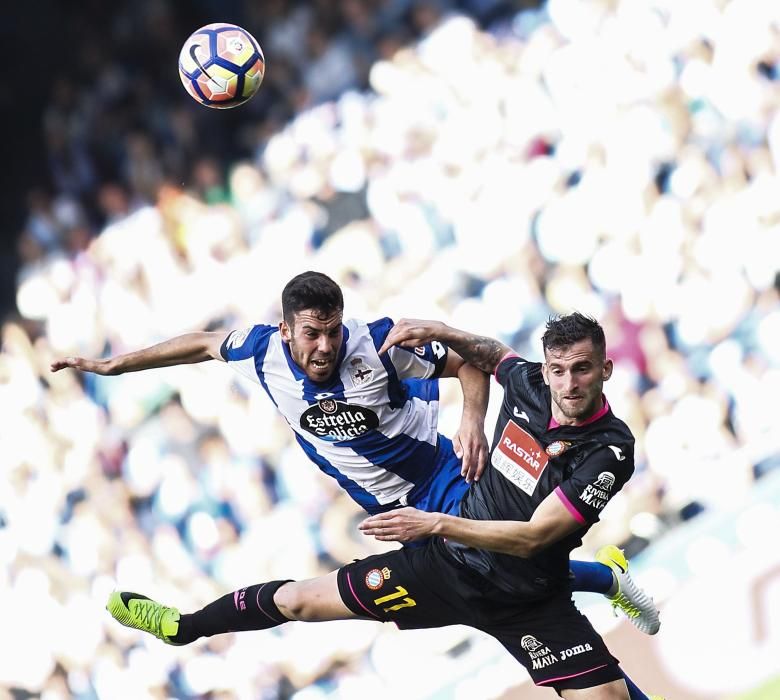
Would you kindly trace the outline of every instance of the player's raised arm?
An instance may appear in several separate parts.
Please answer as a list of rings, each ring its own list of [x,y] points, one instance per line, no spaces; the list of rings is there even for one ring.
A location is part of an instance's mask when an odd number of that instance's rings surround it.
[[[453,328],[439,321],[408,319],[401,319],[389,332],[379,352],[380,354],[387,351],[391,346],[416,347],[435,340],[442,342],[461,356],[465,361],[481,370],[490,374],[494,373],[502,358],[513,352],[511,348],[495,339],[477,335]]]
[[[51,363],[50,369],[53,373],[66,368],[71,368],[102,375],[118,375],[124,373],[184,364],[197,363],[213,359],[223,360],[220,351],[221,345],[227,334],[223,332],[194,332],[179,336],[140,350],[106,359],[89,359],[71,356],[58,359]]]
[[[463,407],[460,425],[452,440],[455,453],[461,460],[461,473],[468,483],[479,480],[485,467],[489,448],[484,428],[484,421],[488,405],[489,391],[489,375],[463,360],[457,353],[450,349],[447,355],[447,363],[440,377],[458,377],[463,395]]]

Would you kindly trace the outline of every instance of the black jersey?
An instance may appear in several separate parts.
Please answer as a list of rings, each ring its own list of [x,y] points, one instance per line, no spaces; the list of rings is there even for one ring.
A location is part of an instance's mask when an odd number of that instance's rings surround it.
[[[498,367],[495,376],[505,391],[488,464],[480,480],[472,485],[461,503],[460,516],[471,519],[529,521],[537,506],[554,491],[582,527],[529,559],[477,549],[450,542],[446,544],[457,559],[490,578],[496,585],[509,592],[529,597],[544,596],[568,585],[569,557],[571,550],[580,545],[584,534],[598,519],[603,508],[632,475],[634,468],[634,438],[628,427],[607,408],[599,418],[581,426],[560,426],[551,428],[551,394],[542,377],[541,364],[527,361],[515,356],[507,356]]]

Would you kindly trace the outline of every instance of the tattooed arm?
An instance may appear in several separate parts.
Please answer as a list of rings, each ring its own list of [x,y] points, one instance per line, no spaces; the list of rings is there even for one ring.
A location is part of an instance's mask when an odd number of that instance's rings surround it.
[[[392,346],[396,345],[409,348],[416,347],[435,340],[442,342],[460,355],[465,361],[483,371],[492,374],[500,362],[512,349],[499,341],[492,338],[471,334],[451,327],[441,322],[409,319],[401,319],[391,330],[379,352],[384,353]]]

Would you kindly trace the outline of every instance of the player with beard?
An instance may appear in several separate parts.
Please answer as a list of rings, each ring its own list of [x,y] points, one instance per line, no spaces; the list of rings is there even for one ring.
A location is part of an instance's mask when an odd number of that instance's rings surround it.
[[[606,357],[604,333],[598,323],[577,313],[549,321],[543,340],[544,363],[527,362],[497,340],[467,334],[435,322],[402,321],[389,332],[379,350],[380,356],[398,346],[411,349],[438,341],[446,344],[476,367],[493,372],[505,391],[488,467],[463,498],[459,515],[425,512],[408,506],[368,517],[359,528],[382,541],[425,541],[424,547],[407,547],[357,560],[327,575],[306,581],[270,581],[249,586],[223,596],[193,614],[185,614],[135,593],[114,591],[106,607],[120,623],[152,634],[169,644],[180,645],[220,633],[272,628],[291,620],[316,621],[358,618],[396,623],[403,630],[466,624],[494,636],[527,670],[536,684],[552,688],[567,700],[647,700],[647,696],[627,678],[589,621],[576,608],[569,593],[568,556],[633,472],[634,439],[628,427],[614,415],[601,389],[612,373],[612,362]]]
[[[67,357],[52,363],[53,372],[68,367],[104,375],[110,375],[217,359],[262,386],[292,430],[297,441],[310,460],[331,477],[370,515],[409,505],[427,512],[456,513],[470,483],[480,478],[488,449],[483,426],[488,392],[486,373],[467,363],[437,338],[408,347],[391,343],[403,327],[386,318],[371,322],[343,319],[342,289],[325,274],[309,271],[292,278],[283,289],[281,300],[283,320],[277,325],[258,325],[230,332],[203,332],[189,333],[138,351],[100,360]],[[651,599],[631,580],[624,555],[616,547],[610,547],[598,553],[596,562],[571,561],[572,590],[601,592],[642,631],[651,634],[658,629],[657,611]],[[459,377],[464,395],[462,422],[453,441],[438,433],[438,377]]]

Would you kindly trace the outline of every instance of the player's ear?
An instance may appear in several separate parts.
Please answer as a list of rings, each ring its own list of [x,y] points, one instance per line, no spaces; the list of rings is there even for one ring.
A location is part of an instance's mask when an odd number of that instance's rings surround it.
[[[286,321],[282,320],[279,324],[279,328],[281,337],[283,341],[289,343],[292,337],[292,330]]]
[[[607,381],[611,377],[613,370],[614,366],[612,360],[608,358],[604,363],[603,367],[602,374],[603,381]]]
[[[544,382],[548,387],[549,385],[548,372],[548,368],[546,362],[545,362],[543,363],[542,364],[542,373]]]

